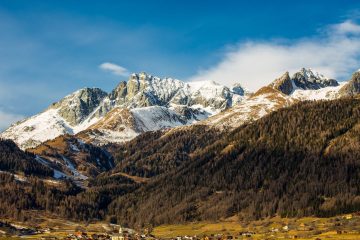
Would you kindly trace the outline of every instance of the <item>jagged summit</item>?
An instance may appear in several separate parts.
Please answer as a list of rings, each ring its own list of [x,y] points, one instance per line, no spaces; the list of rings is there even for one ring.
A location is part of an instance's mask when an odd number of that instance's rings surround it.
[[[321,74],[317,72],[313,72],[313,70],[309,68],[309,69],[302,68],[300,71],[295,73],[292,77],[294,84],[298,87],[302,89],[318,89],[330,86],[337,86],[339,85],[337,81],[333,79],[330,79]]]
[[[128,81],[121,81],[109,94],[98,88],[84,88],[68,95],[59,101],[50,105],[45,111],[15,124],[1,134],[1,137],[12,139],[23,149],[34,147],[46,141],[63,134],[76,134],[82,131],[91,130],[89,139],[99,143],[112,141],[119,142],[131,139],[142,132],[190,124],[197,121],[204,119],[236,104],[246,98],[239,87],[234,91],[223,85],[211,81],[187,83],[173,78],[160,78],[144,72],[130,74]],[[100,138],[105,141],[96,141]]]
[[[238,85],[234,91],[227,87],[213,81],[185,82],[172,78],[160,78],[143,72],[131,74],[128,81],[120,83],[109,96],[109,101],[118,106],[133,108],[138,107],[160,106],[183,105],[187,106],[198,105],[210,108],[214,110],[219,109],[224,109],[232,105],[234,98],[236,98],[235,102],[238,102],[240,97],[244,96],[244,89]]]
[[[287,95],[289,95],[293,93],[295,89],[310,90],[316,90],[327,87],[332,87],[339,86],[339,84],[336,80],[328,78],[321,74],[317,72],[313,72],[313,70],[309,68],[309,69],[302,68],[291,77],[290,76],[289,72],[285,72],[282,76],[273,81],[269,86],[278,90],[282,92]]]
[[[144,72],[138,73],[140,74],[135,73],[131,74],[127,82],[121,82],[113,91],[109,97],[109,100],[114,102],[117,105],[121,105],[132,108],[137,107],[145,107],[157,105],[161,105],[162,106],[168,104],[172,99],[179,91],[184,90],[185,83],[179,80],[174,79],[170,78],[163,78],[155,77],[151,75]]]
[[[282,92],[287,95],[290,95],[293,91],[294,90],[293,83],[290,77],[289,72],[285,72],[282,76],[274,80],[269,86],[278,90]]]
[[[319,79],[328,80],[329,78],[320,73],[315,71],[311,68],[306,68],[302,67],[297,73],[294,74],[299,74],[303,75],[306,79],[306,80],[311,81]]]

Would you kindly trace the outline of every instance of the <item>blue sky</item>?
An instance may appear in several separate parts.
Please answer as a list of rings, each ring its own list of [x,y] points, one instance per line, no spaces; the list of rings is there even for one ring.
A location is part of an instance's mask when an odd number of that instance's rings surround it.
[[[240,82],[246,87],[253,89],[271,80],[283,71],[296,69],[302,67],[313,67],[341,80],[348,78],[352,72],[360,67],[360,28],[358,24],[360,13],[360,1],[217,1],[156,1],[116,1],[54,0],[50,1],[0,0],[0,123],[0,129],[17,119],[37,113],[69,93],[83,87],[99,87],[109,92],[121,80],[126,80],[128,72],[144,71],[160,76],[170,76],[185,80],[199,80],[210,79],[229,85],[235,82]]]

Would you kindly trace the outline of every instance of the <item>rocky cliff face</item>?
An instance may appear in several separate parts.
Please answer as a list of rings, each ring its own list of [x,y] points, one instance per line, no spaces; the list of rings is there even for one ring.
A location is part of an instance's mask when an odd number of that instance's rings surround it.
[[[296,86],[302,89],[307,89],[314,90],[326,87],[333,86],[337,86],[339,85],[337,81],[333,79],[329,79],[327,78],[323,75],[316,72],[314,73],[311,69],[307,69],[303,68],[301,70],[293,75],[292,78],[293,81]]]
[[[58,102],[51,105],[50,108],[54,109],[58,109],[59,115],[63,118],[72,126],[74,126],[82,122],[100,103],[107,95],[106,92],[98,88],[85,88],[77,91]]]
[[[327,87],[335,87],[340,85],[336,80],[327,78],[323,75],[313,71],[309,69],[302,68],[301,70],[297,72],[290,78],[289,72],[284,73],[281,77],[273,81],[269,86],[274,88],[282,92],[287,95],[291,95],[295,89],[310,90],[318,90]]]
[[[171,78],[165,78],[161,79],[145,73],[141,73],[139,74],[132,74],[127,82],[121,82],[113,91],[109,96],[109,101],[113,102],[113,104],[117,106],[134,108],[139,107],[159,106],[182,105],[190,106],[198,104],[205,107],[210,107],[216,109],[224,109],[232,105],[232,100],[233,96],[244,96],[244,89],[239,85],[231,90],[227,87],[214,82],[197,82],[187,83]]]
[[[146,107],[158,105],[159,106],[164,106],[169,104],[176,95],[187,86],[185,83],[179,80],[168,78],[161,79],[145,73],[136,74],[132,74],[127,82],[121,82],[114,90],[109,97],[110,101],[114,101],[115,105],[119,106],[135,108],[138,107]]]
[[[294,88],[292,81],[292,80],[289,75],[289,72],[286,72],[279,78],[273,81],[269,86],[273,88],[278,90],[287,95],[289,95],[293,92]]]
[[[358,71],[352,75],[352,76],[351,80],[339,90],[340,95],[345,96],[354,96],[360,93],[360,72]]]

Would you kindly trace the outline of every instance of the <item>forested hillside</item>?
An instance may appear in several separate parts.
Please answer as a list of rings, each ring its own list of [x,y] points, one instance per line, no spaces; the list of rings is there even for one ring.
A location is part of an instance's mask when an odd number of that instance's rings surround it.
[[[19,149],[13,141],[9,140],[0,140],[0,171],[7,171],[15,173],[16,172],[21,172],[26,175],[31,174],[31,175],[46,176],[53,176],[53,170],[39,163],[35,159],[35,155],[31,154],[32,153],[27,153]]]
[[[166,132],[161,131],[144,133],[141,137],[135,138],[134,140],[117,147],[113,150],[115,157],[118,162],[117,167],[111,172],[124,172],[133,175],[143,177],[151,177],[168,172],[177,168],[191,159],[189,154],[199,150],[200,150],[212,143],[220,137],[219,133],[214,129],[210,129],[205,126],[188,126]]]
[[[191,160],[132,193],[119,198],[109,205],[109,214],[115,215],[122,223],[138,224],[149,222],[157,224],[199,220],[214,220],[239,214],[240,217],[257,218],[278,214],[282,216],[299,216],[312,215],[325,216],[360,210],[360,101],[355,99],[345,99],[325,102],[306,102],[273,113],[253,123],[239,128],[204,148],[193,152],[190,156]],[[182,142],[181,138],[175,142]]]

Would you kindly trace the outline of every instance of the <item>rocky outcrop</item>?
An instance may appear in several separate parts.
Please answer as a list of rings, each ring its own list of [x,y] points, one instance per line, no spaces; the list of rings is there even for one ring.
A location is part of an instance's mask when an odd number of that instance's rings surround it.
[[[243,96],[247,94],[247,90],[246,92],[245,90],[240,83],[237,83],[233,85],[231,89],[232,92],[239,95]]]
[[[311,69],[308,69],[302,68],[299,72],[295,73],[292,77],[292,79],[294,83],[298,88],[314,90],[330,86],[337,86],[339,85],[337,81],[333,79],[329,79],[318,73],[314,73]]]
[[[98,109],[94,114],[94,116],[101,116],[115,107],[134,108],[156,106],[161,106],[168,107],[174,105],[181,105],[189,107],[195,105],[212,108],[215,111],[225,109],[240,101],[245,94],[244,90],[240,85],[234,86],[231,91],[228,87],[210,81],[186,83],[172,78],[164,78],[162,79],[142,72],[138,74],[134,73],[130,76],[127,82],[123,81],[110,93],[106,100],[101,103]],[[234,102],[234,96],[236,99]]]
[[[339,90],[339,94],[342,96],[354,96],[360,93],[360,72],[358,71],[352,75],[352,76],[351,80]]]
[[[122,81],[110,94],[109,97],[110,99],[114,99],[117,100],[117,104],[124,104],[125,98],[127,95],[128,94],[127,89],[127,83],[126,81]]]
[[[273,88],[278,90],[287,95],[289,95],[294,91],[292,81],[289,75],[289,72],[286,72],[279,78],[273,81],[269,86]]]
[[[72,94],[67,96],[60,101],[51,105],[50,108],[57,109],[60,116],[64,118],[69,124],[73,126],[78,124],[86,118],[89,114],[95,110],[103,99],[107,96],[107,93],[102,90],[98,88],[84,88],[79,90]]]
[[[339,86],[339,84],[336,80],[327,78],[323,75],[313,71],[309,69],[302,68],[301,70],[297,72],[290,78],[289,72],[284,73],[281,77],[273,81],[269,86],[280,91],[281,92],[287,95],[291,95],[295,89],[310,90],[319,90],[319,89],[332,86],[332,87]]]

